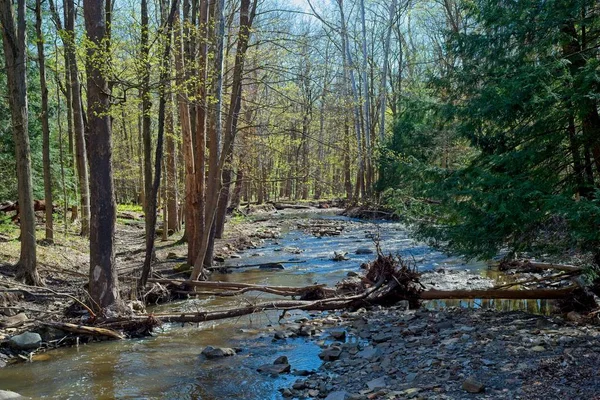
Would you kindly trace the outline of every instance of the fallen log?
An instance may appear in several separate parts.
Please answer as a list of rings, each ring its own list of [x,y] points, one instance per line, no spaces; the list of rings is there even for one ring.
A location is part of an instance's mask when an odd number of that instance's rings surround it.
[[[209,270],[232,269],[255,268],[255,267],[264,268],[275,268],[280,269],[279,267],[283,264],[297,264],[304,263],[307,261],[281,261],[277,262],[271,262],[251,264],[236,265],[228,266],[224,265],[220,266],[214,266],[205,268]]]
[[[273,207],[278,210],[289,209],[294,209],[299,210],[310,209],[313,207],[306,205],[294,204],[276,203],[272,203]]]
[[[574,285],[563,289],[544,289],[522,290],[503,290],[499,289],[467,290],[455,290],[451,291],[431,290],[423,291],[420,297],[422,300],[455,299],[561,299],[569,295],[575,289]]]
[[[195,281],[171,279],[165,279],[151,278],[147,281],[153,283],[170,284],[184,286],[189,286],[213,289],[226,289],[230,290],[248,288],[270,288],[283,291],[295,291],[300,292],[305,290],[308,288],[320,288],[334,292],[335,290],[331,288],[327,288],[325,284],[313,285],[305,287],[285,286],[269,286],[253,284],[221,281]]]
[[[118,332],[111,329],[90,326],[78,325],[69,323],[55,322],[42,322],[42,325],[48,326],[68,332],[92,336],[102,336],[109,337],[115,339],[124,339],[125,337]]]
[[[506,261],[495,263],[489,264],[492,266],[498,266],[499,270],[518,269],[523,269],[529,271],[541,271],[549,269],[553,269],[559,271],[571,272],[576,271],[580,271],[583,269],[577,266],[565,264],[550,263],[538,262],[534,262],[526,260],[515,260],[511,261]]]
[[[155,314],[151,316],[163,322],[174,323],[197,323],[243,316],[268,311],[286,311],[293,310],[322,311],[355,308],[362,304],[373,303],[378,297],[378,289],[355,296],[338,297],[313,301],[292,300],[270,301],[240,307],[190,313],[175,313]],[[527,291],[505,290],[462,290],[448,291],[430,290],[421,293],[421,300],[446,299],[558,299],[563,298],[572,292],[573,287],[558,290],[544,289]],[[104,325],[111,326],[118,326],[126,322],[132,323],[148,320],[149,315],[141,315],[123,319],[107,320]],[[389,285],[384,285],[380,288],[388,293],[391,289]]]

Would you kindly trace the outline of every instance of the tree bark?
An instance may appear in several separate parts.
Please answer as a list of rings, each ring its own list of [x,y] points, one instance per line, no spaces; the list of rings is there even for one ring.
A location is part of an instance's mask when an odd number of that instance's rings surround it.
[[[215,4],[215,15],[217,20],[214,25],[214,34],[216,45],[216,51],[214,63],[215,69],[213,73],[215,75],[214,92],[215,104],[210,106],[214,110],[211,114],[209,133],[210,137],[209,150],[209,167],[208,186],[206,192],[205,219],[206,228],[201,235],[201,241],[191,274],[190,279],[194,280],[198,278],[203,271],[203,266],[207,259],[212,261],[212,254],[209,254],[210,242],[214,240],[214,232],[213,225],[215,217],[218,198],[221,187],[221,169],[220,169],[222,126],[221,119],[222,112],[221,108],[222,104],[223,86],[223,49],[225,22],[224,13],[224,0],[218,0]]]
[[[179,21],[177,13],[174,22],[176,26],[174,38],[174,45],[176,76],[176,80],[178,88],[177,95],[177,101],[182,138],[182,150],[184,163],[185,167],[184,180],[185,191],[184,196],[185,211],[184,215],[185,223],[185,234],[188,244],[188,264],[192,266],[193,260],[189,260],[189,255],[193,253],[194,237],[195,224],[194,215],[194,200],[198,194],[195,193],[196,183],[194,163],[194,154],[190,114],[190,108],[186,88],[186,60],[184,50],[184,39],[182,35],[183,26]],[[184,24],[190,23],[184,20]]]
[[[163,153],[163,145],[165,125],[165,118],[167,98],[165,82],[170,78],[170,70],[168,66],[170,62],[171,43],[172,30],[174,17],[177,10],[178,0],[172,0],[171,9],[165,22],[164,39],[165,44],[161,62],[162,62],[160,77],[159,97],[158,132],[155,154],[154,170],[154,180],[151,189],[150,196],[147,196],[148,203],[146,207],[147,212],[146,221],[149,230],[146,237],[146,251],[142,274],[140,280],[140,286],[144,287],[151,272],[151,265],[154,252],[156,227],[157,198],[160,184]],[[162,229],[168,229],[166,225]]]
[[[242,83],[245,59],[251,32],[251,28],[254,18],[257,4],[256,0],[252,1],[252,7],[250,0],[241,0],[239,26],[236,55],[234,64],[229,109],[226,120],[225,127],[225,132],[221,164],[223,169],[223,186],[220,192],[216,218],[216,230],[215,234],[217,238],[221,238],[223,234],[225,221],[230,194],[231,181],[233,173],[232,169],[234,144],[237,132],[237,128],[242,101]]]
[[[389,66],[389,52],[391,40],[392,28],[395,21],[397,0],[391,0],[389,20],[386,35],[385,44],[383,58],[384,56],[384,64],[381,73],[381,91],[380,96],[381,108],[380,110],[381,114],[379,131],[380,129],[379,138],[382,146],[385,141],[385,125],[387,102],[387,78]]]
[[[112,161],[112,131],[109,113],[110,105],[110,96],[108,83],[101,64],[106,60],[105,50],[106,26],[105,4],[103,0],[84,0],[84,14],[87,37],[90,42],[87,48],[86,59],[87,81],[87,102],[90,148],[91,174],[91,192],[90,247],[90,263],[89,288],[91,298],[100,311],[110,308],[119,308],[120,304],[114,246],[115,236],[116,207],[114,197],[114,191]]]
[[[346,93],[349,82],[354,102],[353,107],[354,125],[357,138],[358,160],[358,165],[355,198],[362,197],[363,199],[365,195],[364,186],[364,172],[365,168],[364,159],[361,129],[360,111],[359,106],[360,105],[356,81],[354,74],[354,68],[351,54],[343,4],[343,0],[337,0],[340,12],[342,51],[344,70],[344,74],[346,83],[343,86]]]
[[[179,214],[178,207],[179,197],[177,187],[178,180],[177,177],[177,148],[175,145],[175,138],[173,110],[173,97],[171,93],[172,87],[169,83],[167,91],[168,101],[166,121],[167,132],[166,133],[166,149],[167,153],[166,172],[166,190],[168,217],[168,231],[178,232],[180,227],[179,220]]]
[[[151,114],[150,116],[152,106],[150,96],[150,74],[151,70],[150,59],[149,28],[149,21],[147,0],[141,0],[141,42],[140,40],[142,63],[140,95],[142,102],[142,131],[143,153],[144,197],[145,229],[146,237],[150,235],[152,221],[151,220],[152,216],[149,208],[151,203],[152,187],[152,157]]]
[[[17,19],[15,27],[14,11],[11,0],[0,0],[0,23],[2,27],[3,44],[9,96],[9,102],[15,147],[19,201],[21,240],[20,258],[18,263],[17,277],[24,280],[27,284],[38,285],[42,283],[37,271],[36,258],[36,244],[35,217],[33,201],[33,191],[31,173],[31,155],[29,142],[26,67],[26,0],[17,0]]]
[[[50,136],[48,116],[48,91],[46,79],[45,57],[44,48],[44,40],[42,32],[42,19],[41,0],[36,0],[36,28],[37,42],[38,60],[40,79],[41,103],[41,114],[43,145],[43,166],[44,188],[44,193],[46,205],[46,211],[45,238],[47,242],[53,243],[53,208],[52,185],[50,158]]]
[[[71,102],[70,106],[72,110],[73,120],[73,130],[75,146],[75,157],[79,180],[81,233],[82,236],[89,236],[90,232],[90,205],[88,164],[86,148],[84,118],[82,108],[82,101],[80,89],[81,85],[79,79],[79,75],[76,56],[75,41],[75,32],[74,28],[76,15],[75,10],[74,0],[65,0],[66,14],[65,28],[66,38],[65,49],[68,59],[70,83]]]

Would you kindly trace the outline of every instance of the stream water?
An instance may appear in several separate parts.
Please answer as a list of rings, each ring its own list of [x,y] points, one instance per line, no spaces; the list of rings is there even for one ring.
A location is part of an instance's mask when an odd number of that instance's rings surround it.
[[[311,340],[301,338],[273,341],[271,336],[280,316],[276,313],[265,313],[237,319],[183,326],[168,325],[158,330],[154,336],[143,339],[95,343],[90,345],[60,349],[44,354],[32,363],[23,363],[0,370],[0,389],[11,390],[32,398],[89,399],[123,398],[128,399],[273,399],[282,398],[277,389],[290,384],[298,377],[289,374],[274,378],[256,373],[257,366],[271,363],[280,355],[286,355],[294,370],[314,370],[320,366],[318,345]],[[401,224],[387,222],[376,224],[330,215],[319,215],[318,218],[333,223],[337,221],[345,227],[339,236],[317,237],[296,228],[295,222],[272,220],[273,227],[283,227],[280,238],[265,241],[264,247],[243,252],[241,259],[227,260],[226,265],[291,261],[301,262],[286,265],[284,270],[240,269],[228,274],[216,274],[212,279],[273,285],[302,286],[314,283],[333,284],[346,277],[349,271],[358,271],[359,265],[372,259],[374,255],[356,255],[357,248],[376,249],[372,236],[378,234],[383,251],[402,254],[405,258],[413,259],[421,272],[441,268],[447,271],[464,271],[484,277],[495,278],[484,263],[466,263],[459,258],[448,256],[411,239]],[[158,307],[160,311],[187,311],[220,307],[269,296],[249,294],[246,298],[208,298],[187,300]],[[430,303],[433,308],[451,305],[496,307],[507,309],[524,308],[536,312],[544,312],[545,302],[465,302],[455,301]],[[199,354],[206,345],[240,348],[238,356],[212,361],[206,360]],[[349,260],[341,262],[330,261],[334,251],[347,251]],[[294,320],[308,316],[296,311],[287,320]]]

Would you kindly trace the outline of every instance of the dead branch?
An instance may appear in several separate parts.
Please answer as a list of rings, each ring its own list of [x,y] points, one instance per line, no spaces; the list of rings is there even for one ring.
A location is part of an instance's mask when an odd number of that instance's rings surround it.
[[[503,289],[515,286],[528,284],[531,283],[548,282],[552,281],[565,279],[570,277],[574,275],[578,275],[582,273],[580,269],[579,271],[574,271],[557,274],[552,275],[544,277],[537,278],[533,278],[525,280],[517,281],[501,285],[495,286],[491,289]]]
[[[96,327],[57,322],[42,322],[42,325],[53,327],[64,331],[69,332],[86,335],[95,336],[102,336],[109,337],[115,339],[124,339],[124,336],[117,332],[111,329]]]

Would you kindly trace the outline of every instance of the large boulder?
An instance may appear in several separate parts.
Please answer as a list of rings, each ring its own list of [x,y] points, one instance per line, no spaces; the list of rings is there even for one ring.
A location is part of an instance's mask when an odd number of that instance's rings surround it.
[[[15,392],[4,390],[0,390],[0,400],[20,399],[25,399],[25,397],[24,397],[19,394]]]
[[[41,344],[42,340],[41,336],[37,333],[31,332],[25,332],[21,334],[11,337],[9,341],[9,344],[12,348],[20,350],[29,350],[38,348]]]

